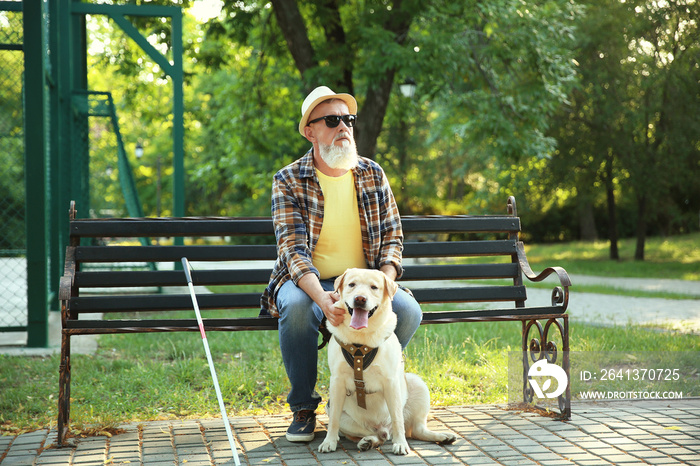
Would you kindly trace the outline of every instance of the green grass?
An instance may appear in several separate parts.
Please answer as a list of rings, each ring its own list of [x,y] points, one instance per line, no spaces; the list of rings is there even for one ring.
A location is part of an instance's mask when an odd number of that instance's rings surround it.
[[[115,427],[124,422],[218,416],[218,406],[200,336],[196,333],[155,333],[132,335],[104,335],[99,338],[99,350],[93,355],[73,355],[71,425],[77,430],[93,427]],[[406,352],[406,369],[422,376],[430,388],[433,405],[503,403],[507,400],[508,353],[520,347],[520,322],[484,322],[425,326],[419,329]],[[286,412],[285,400],[288,384],[279,352],[276,332],[209,332],[208,337],[225,401],[230,413],[240,415]],[[650,238],[647,251],[648,262],[608,261],[604,243],[581,243],[530,246],[527,253],[535,269],[552,265],[562,265],[572,274],[700,279],[700,234],[660,240]],[[15,433],[56,425],[59,357],[17,357],[0,355],[0,433]],[[698,351],[700,336],[633,326],[602,327],[576,324],[570,328],[571,351],[674,352]],[[326,352],[320,354],[318,391],[325,397],[328,383]],[[622,243],[623,256],[631,257],[627,243]],[[692,382],[698,387],[697,369]]]
[[[555,265],[563,267],[571,274],[613,277],[650,278],[667,278],[700,281],[700,233],[689,234],[665,238],[659,237],[647,238],[644,261],[634,261],[635,238],[620,240],[618,246],[621,259],[617,261],[609,260],[609,241],[583,242],[526,245],[526,253],[529,261],[534,270]]]

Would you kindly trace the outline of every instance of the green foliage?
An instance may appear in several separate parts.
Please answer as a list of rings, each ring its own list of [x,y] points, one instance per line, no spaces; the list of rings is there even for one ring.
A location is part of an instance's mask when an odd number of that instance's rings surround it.
[[[547,191],[557,188],[566,191],[572,199],[568,206],[576,216],[586,207],[598,209],[597,222],[603,224],[601,231],[611,230],[614,219],[608,218],[606,202],[615,202],[620,208],[618,219],[631,218],[632,224],[619,223],[620,236],[683,232],[697,230],[698,185],[689,178],[697,179],[700,168],[700,122],[685,112],[698,105],[698,24],[691,18],[695,2],[621,2],[612,0],[604,2],[589,2],[586,16],[581,26],[576,52],[582,83],[571,96],[571,106],[561,108],[551,134],[560,142],[550,164],[539,171]],[[542,203],[535,198],[527,203],[534,206]]]
[[[391,93],[384,128],[377,143],[380,162],[385,165],[405,213],[447,211],[451,203],[464,201],[466,179],[473,171],[468,166],[519,159],[521,153],[544,155],[554,142],[543,135],[549,114],[563,100],[575,77],[567,49],[572,37],[572,24],[579,10],[568,2],[548,2],[546,6],[526,8],[516,1],[503,1],[489,7],[468,2],[402,3],[400,16],[413,18],[406,37],[397,38],[391,28],[398,14],[390,4],[376,2],[348,3],[336,9],[311,2],[299,2],[316,64],[302,75],[291,56],[296,51],[285,43],[273,8],[246,2],[226,3],[223,15],[207,24],[198,57],[208,68],[193,83],[202,97],[195,117],[204,122],[194,154],[191,193],[208,212],[233,214],[266,213],[271,175],[285,164],[301,155],[310,145],[298,136],[295,128],[306,83],[339,83],[354,89],[362,108],[364,95],[393,69],[401,76],[411,75],[419,82],[418,100],[407,105],[397,92]],[[442,191],[444,183],[455,183],[454,189]]]
[[[438,111],[436,126],[462,139],[462,143],[469,147],[473,158],[484,152],[497,160],[518,161],[523,157],[543,156],[551,152],[555,141],[543,135],[549,124],[549,117],[567,98],[570,88],[575,82],[575,70],[569,53],[574,41],[574,20],[582,11],[570,2],[547,2],[537,5],[508,0],[475,4],[468,2],[451,3],[446,9],[432,8],[426,20],[431,22],[430,33],[422,36],[425,43],[417,42],[428,57],[425,64],[430,89],[429,94],[434,95]],[[465,21],[454,21],[454,17],[464,17]]]
[[[502,213],[505,196],[516,194],[531,240],[554,241],[577,239],[589,225],[592,237],[604,237],[617,226],[621,237],[633,235],[645,218],[649,234],[697,231],[698,193],[698,119],[692,117],[697,103],[698,26],[689,17],[692,5],[686,0],[654,7],[635,1],[578,2],[551,0],[534,4],[515,0],[484,2],[463,0],[426,2],[296,2],[309,47],[308,66],[300,67],[296,54],[301,50],[287,41],[274,3],[227,1],[220,15],[201,25],[185,14],[186,132],[186,213],[194,215],[267,215],[272,174],[304,153],[311,145],[296,132],[300,103],[310,87],[321,84],[356,93],[362,111],[379,92],[384,78],[399,83],[409,76],[419,84],[414,99],[404,98],[394,85],[385,96],[386,109],[379,109],[381,129],[376,141],[376,158],[386,170],[403,213]],[[89,68],[91,88],[113,92],[129,155],[138,141],[144,146],[144,159],[135,162],[135,178],[148,214],[156,212],[156,159],[162,159],[162,213],[167,216],[171,202],[170,83],[144,54],[107,20],[91,19]],[[95,203],[118,202],[119,186],[96,169],[110,165],[111,149],[105,148],[94,165]],[[169,55],[168,22],[143,18],[133,20],[138,28]],[[606,201],[613,196],[618,213],[615,223],[609,218]],[[640,194],[646,193],[646,210],[640,207]]]
[[[0,112],[0,215],[4,219],[0,231],[0,255],[14,255],[26,249],[24,219],[25,205],[24,163],[23,98],[23,74],[24,59],[22,50],[0,50]],[[1,12],[0,17],[0,35],[4,44],[22,44],[22,16],[21,12]]]
[[[205,98],[199,101],[197,116],[207,121],[201,130],[201,137],[190,161],[189,168],[191,185],[188,189],[188,199],[199,199],[189,207],[196,213],[205,212],[220,215],[261,215],[269,213],[270,185],[275,171],[298,157],[308,149],[296,130],[298,120],[294,117],[299,111],[289,98],[289,83],[286,77],[291,70],[276,60],[254,57],[254,53],[246,48],[241,48],[239,59],[235,62],[236,72],[228,70],[217,70],[197,83]],[[240,79],[240,76],[256,75],[258,80]]]

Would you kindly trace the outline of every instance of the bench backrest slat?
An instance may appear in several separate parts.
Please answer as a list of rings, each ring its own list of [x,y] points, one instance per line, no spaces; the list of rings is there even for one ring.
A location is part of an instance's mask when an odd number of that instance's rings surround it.
[[[276,260],[276,245],[270,245],[219,245],[161,246],[76,246],[75,253],[76,260],[83,262],[105,263],[112,262],[179,262],[182,257],[187,257],[189,261],[237,261]]]
[[[91,296],[72,298],[70,302],[71,310],[78,313],[85,312],[118,312],[127,311],[132,312],[155,311],[184,310],[192,310],[191,296],[187,294],[176,294],[172,295],[164,294],[162,295],[130,295],[110,296],[110,300],[100,296]],[[260,304],[260,293],[218,293],[214,294],[202,294],[196,297],[201,310],[214,309],[239,309],[258,308]]]
[[[513,263],[501,264],[461,264],[421,265],[409,265],[404,268],[404,273],[402,280],[406,281],[413,280],[435,280],[502,279],[513,278],[517,276],[519,269],[517,264]]]
[[[274,235],[271,218],[242,218],[214,217],[210,218],[198,217],[189,217],[187,218],[143,218],[93,219],[78,219],[71,222],[70,229],[70,235],[74,237],[142,237],[231,236],[240,235]]]
[[[405,233],[437,233],[441,234],[448,233],[471,232],[500,232],[504,233],[519,232],[521,227],[519,218],[510,216],[406,216],[402,218],[402,226]]]
[[[443,241],[421,242],[405,242],[403,253],[404,257],[449,257],[482,256],[509,255],[516,253],[516,244],[514,240],[485,240],[481,241]]]
[[[143,237],[206,236],[265,235],[274,235],[271,219],[266,217],[250,218],[206,217],[187,217],[185,218],[160,218],[78,219],[71,222],[70,235],[74,237]],[[519,218],[510,216],[406,216],[402,218],[404,233],[437,233],[480,232],[519,232],[521,227]]]
[[[86,288],[175,286],[187,286],[184,272],[175,270],[151,271],[134,270],[136,271],[101,271],[77,272],[75,278],[75,285]],[[202,286],[267,284],[271,273],[270,269],[245,269],[238,270],[228,269],[224,270],[192,270],[193,283]]]
[[[145,271],[141,270],[117,271],[80,271],[75,274],[75,285],[84,288],[137,287],[172,286],[187,286],[183,272],[174,270]],[[403,281],[418,280],[493,279],[511,279],[517,276],[518,270],[517,264],[512,263],[502,264],[476,264],[410,265],[405,267]],[[265,268],[253,269],[193,270],[192,275],[194,284],[205,286],[240,285],[267,285],[272,269]]]
[[[78,262],[106,263],[111,262],[175,262],[186,256],[190,261],[233,261],[276,260],[276,245],[233,245],[191,246],[75,246],[75,257]],[[404,257],[444,257],[510,255],[516,253],[516,245],[514,240],[482,240],[484,241],[406,242],[404,246]]]

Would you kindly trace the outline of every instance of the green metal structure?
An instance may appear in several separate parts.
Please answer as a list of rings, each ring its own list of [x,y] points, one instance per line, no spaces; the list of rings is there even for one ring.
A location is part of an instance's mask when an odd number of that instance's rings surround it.
[[[172,119],[173,183],[173,216],[184,216],[184,110],[182,48],[182,10],[178,7],[147,5],[117,5],[82,3],[76,0],[38,0],[0,1],[0,15],[21,14],[22,44],[3,44],[0,37],[0,50],[22,51],[24,56],[24,69],[19,71],[22,75],[25,200],[27,307],[27,326],[0,325],[0,331],[28,331],[27,347],[48,347],[48,311],[59,311],[56,295],[61,274],[68,233],[68,208],[71,200],[76,200],[81,216],[87,216],[90,196],[89,144],[82,144],[79,137],[87,132],[89,117],[108,115],[117,136],[117,162],[128,213],[132,216],[142,216],[143,212],[118,128],[114,104],[108,89],[88,90],[87,75],[87,42],[86,15],[105,15],[128,35],[172,79],[173,97]],[[140,16],[167,18],[172,29],[172,62],[155,49],[128,19]]]
[[[76,117],[80,122],[89,117],[102,117],[108,119],[116,137],[117,147],[117,167],[119,179],[128,215],[132,217],[143,217],[144,213],[142,205],[137,192],[131,165],[126,154],[113,99],[111,92],[85,91],[73,91],[73,106]]]

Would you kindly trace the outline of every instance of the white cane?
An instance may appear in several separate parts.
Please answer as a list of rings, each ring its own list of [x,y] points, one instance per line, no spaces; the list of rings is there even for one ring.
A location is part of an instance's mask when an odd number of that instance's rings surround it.
[[[209,366],[225,428],[230,445],[234,460],[236,466],[240,466],[239,458],[223,401],[215,369],[213,363],[205,331],[194,289],[192,278],[190,272],[190,264],[185,256],[181,260],[184,269],[198,324]]]

